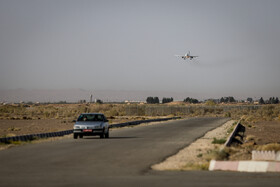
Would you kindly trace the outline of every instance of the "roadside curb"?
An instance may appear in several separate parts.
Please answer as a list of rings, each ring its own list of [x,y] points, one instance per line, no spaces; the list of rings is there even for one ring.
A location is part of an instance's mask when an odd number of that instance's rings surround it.
[[[209,170],[212,171],[216,170],[229,171],[250,172],[280,172],[280,162],[266,161],[220,161],[212,160],[210,161]]]

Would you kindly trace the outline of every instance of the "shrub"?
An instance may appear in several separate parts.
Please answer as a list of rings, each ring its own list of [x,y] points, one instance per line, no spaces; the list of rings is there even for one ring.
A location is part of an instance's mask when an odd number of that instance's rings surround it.
[[[212,144],[224,144],[226,141],[226,139],[218,139],[214,138],[212,142]]]
[[[227,131],[228,134],[232,133],[232,132],[234,129],[234,125],[230,127]]]
[[[262,151],[280,151],[280,144],[276,143],[270,143],[272,144],[261,145],[257,146],[257,150]]]
[[[14,127],[10,127],[9,129],[8,127],[8,131],[20,131],[22,129]]]
[[[199,158],[200,158],[204,155],[201,153],[196,156]]]
[[[208,106],[215,106],[217,104],[212,100],[207,100],[205,104]]]
[[[246,140],[249,141],[254,141],[255,140],[255,136],[251,135],[250,135],[246,137]]]
[[[194,163],[187,163],[183,168],[183,170],[208,170],[209,166],[209,162],[205,162],[203,163],[198,164]]]
[[[229,156],[229,152],[228,154],[224,149],[222,150],[218,150],[214,149],[216,150],[211,150],[209,154],[210,161],[211,159],[218,160],[228,160]]]

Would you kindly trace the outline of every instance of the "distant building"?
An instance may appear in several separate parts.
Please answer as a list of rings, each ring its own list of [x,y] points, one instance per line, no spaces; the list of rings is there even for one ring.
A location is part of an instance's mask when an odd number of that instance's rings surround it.
[[[90,98],[90,103],[92,103],[92,101],[93,95],[91,93]]]
[[[83,104],[81,103],[86,103],[86,100],[78,100],[80,101],[77,103]]]
[[[133,101],[125,100],[124,102],[127,104],[143,104],[145,102],[139,101]]]

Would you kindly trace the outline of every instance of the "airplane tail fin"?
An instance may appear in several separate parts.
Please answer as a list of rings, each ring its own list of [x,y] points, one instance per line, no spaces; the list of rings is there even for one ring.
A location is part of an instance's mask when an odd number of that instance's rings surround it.
[[[190,51],[187,51],[189,52],[185,54],[185,56],[189,56],[190,55]]]

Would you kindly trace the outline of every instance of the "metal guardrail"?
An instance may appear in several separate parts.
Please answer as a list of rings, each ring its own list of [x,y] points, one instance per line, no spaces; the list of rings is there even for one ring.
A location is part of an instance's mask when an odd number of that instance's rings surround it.
[[[175,117],[171,118],[161,118],[157,119],[141,120],[135,121],[122,123],[116,124],[114,124],[110,125],[110,128],[116,128],[128,126],[138,125],[143,123],[158,122],[162,121],[166,121],[174,119],[180,119],[180,117]]]
[[[44,133],[34,134],[24,135],[9,137],[0,138],[0,143],[9,143],[15,141],[31,141],[37,139],[43,138],[56,137],[67,135],[73,133],[73,130],[65,130],[67,131],[62,131],[54,132]]]
[[[239,120],[238,122],[231,134],[228,138],[224,145],[228,147],[234,142],[242,143],[234,137],[239,136],[242,138],[242,136],[238,134],[240,133],[238,132],[243,132],[243,136],[244,136],[245,128],[240,122]]]
[[[0,143],[8,143],[18,141],[31,141],[36,139],[53,137],[57,137],[66,135],[74,133],[73,132],[73,130],[65,130],[67,131],[63,131],[44,133],[34,134],[24,135],[9,137],[0,138]],[[110,125],[110,128],[116,128],[128,126],[138,125],[144,123],[154,122],[165,121],[175,119],[180,119],[180,117],[174,117],[172,118],[164,118],[145,120],[141,120],[123,123],[115,124]]]

